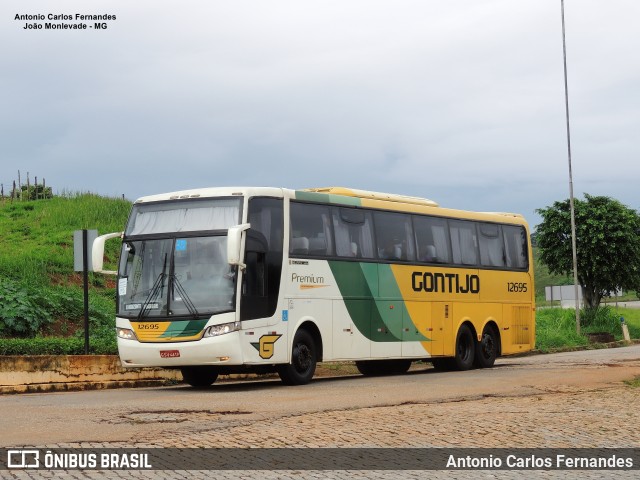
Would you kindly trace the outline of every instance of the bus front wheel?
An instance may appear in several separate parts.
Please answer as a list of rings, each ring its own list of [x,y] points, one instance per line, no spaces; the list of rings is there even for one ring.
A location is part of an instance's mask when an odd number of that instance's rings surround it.
[[[282,381],[286,385],[303,385],[309,383],[315,373],[317,357],[315,342],[310,333],[303,329],[299,329],[295,336],[292,347],[291,363],[285,365],[281,365],[278,369],[278,373]]]
[[[183,377],[184,382],[194,387],[207,387],[213,384],[217,378],[218,374],[217,370],[213,367],[201,366],[195,366],[191,367],[184,367],[180,369]]]
[[[476,343],[470,328],[466,325],[462,325],[458,331],[456,342],[456,347],[455,356],[453,360],[454,364],[457,369],[462,371],[472,369],[475,357],[475,349]]]

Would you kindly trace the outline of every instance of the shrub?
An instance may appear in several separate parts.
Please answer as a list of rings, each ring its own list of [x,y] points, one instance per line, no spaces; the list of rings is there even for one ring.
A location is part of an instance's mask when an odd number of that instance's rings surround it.
[[[52,317],[44,306],[46,300],[37,292],[30,290],[29,288],[7,279],[0,279],[0,336],[12,336],[22,338],[34,337],[44,326],[49,325],[52,321]]]
[[[620,336],[621,332],[619,316],[610,306],[600,306],[589,310],[589,308],[581,310],[580,319],[581,329],[583,329],[584,333],[607,332],[615,335]]]
[[[83,332],[78,332],[78,336],[66,338],[53,337],[19,338],[8,339],[4,338],[0,338],[0,355],[80,355],[84,354],[84,336]],[[117,348],[114,329],[105,330],[97,332],[90,332],[89,353],[93,354],[108,355],[117,354]]]
[[[585,337],[576,333],[575,310],[571,309],[553,308],[545,308],[538,311],[536,315],[536,348],[542,351],[548,351],[555,348],[568,347],[574,347],[588,344]]]

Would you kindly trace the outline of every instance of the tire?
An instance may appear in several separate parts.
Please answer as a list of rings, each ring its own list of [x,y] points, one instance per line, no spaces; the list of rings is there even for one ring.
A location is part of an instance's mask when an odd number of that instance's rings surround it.
[[[476,341],[470,329],[467,325],[462,325],[458,331],[456,342],[455,356],[453,360],[456,369],[462,371],[472,369],[475,358],[475,351]]]
[[[494,364],[497,357],[499,344],[498,343],[498,338],[495,331],[492,327],[488,326],[483,330],[481,341],[477,343],[476,348],[474,365],[479,368],[491,368]]]
[[[355,363],[356,367],[361,374],[365,376],[374,376],[379,375],[379,370],[376,366],[374,361],[356,361]]]
[[[438,371],[448,371],[452,369],[452,359],[450,358],[434,358],[429,360],[432,364],[434,369]]]
[[[412,362],[411,360],[406,360],[400,359],[398,360],[382,360],[356,361],[355,363],[358,370],[362,375],[369,376],[398,375],[406,373],[410,367]]]
[[[398,359],[400,360],[390,360],[385,362],[387,363],[386,368],[388,374],[394,375],[398,375],[406,373],[410,369],[412,362],[411,360]]]
[[[184,367],[180,369],[183,377],[184,382],[194,387],[207,387],[213,384],[217,378],[218,374],[217,370],[213,367],[201,366],[196,366],[192,367]]]
[[[315,373],[317,358],[316,346],[313,338],[309,332],[301,328],[295,335],[292,347],[291,363],[279,366],[278,373],[282,381],[286,385],[303,385],[309,383]]]

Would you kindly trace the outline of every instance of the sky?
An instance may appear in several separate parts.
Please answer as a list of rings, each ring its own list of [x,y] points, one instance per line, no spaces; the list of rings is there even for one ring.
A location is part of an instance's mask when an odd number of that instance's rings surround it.
[[[6,195],[20,170],[22,181],[44,178],[54,192],[88,192],[134,199],[145,195],[212,186],[274,186],[292,188],[342,186],[430,198],[447,207],[480,211],[521,212],[535,229],[541,218],[535,211],[569,197],[569,186],[560,0],[136,0],[3,0],[0,4],[0,177]],[[635,209],[640,209],[640,60],[640,3],[636,0],[565,0],[565,12],[573,182],[575,196],[608,195]],[[106,30],[46,30],[47,20],[15,20],[16,15],[111,14]],[[42,29],[24,29],[35,22]],[[50,23],[84,23],[57,20]]]

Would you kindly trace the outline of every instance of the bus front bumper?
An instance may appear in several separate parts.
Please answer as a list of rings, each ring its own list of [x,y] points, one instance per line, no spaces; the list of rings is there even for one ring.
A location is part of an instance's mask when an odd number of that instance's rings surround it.
[[[172,368],[184,366],[207,365],[218,366],[233,365],[239,365],[243,364],[243,358],[238,331],[214,337],[205,338],[195,341],[179,342],[145,343],[134,340],[121,339],[117,340],[120,359],[124,367],[161,367]]]

